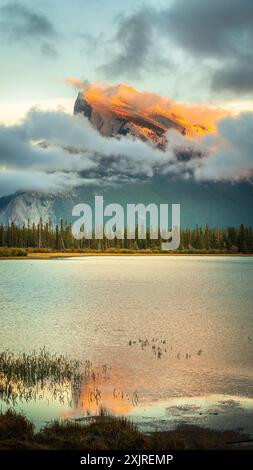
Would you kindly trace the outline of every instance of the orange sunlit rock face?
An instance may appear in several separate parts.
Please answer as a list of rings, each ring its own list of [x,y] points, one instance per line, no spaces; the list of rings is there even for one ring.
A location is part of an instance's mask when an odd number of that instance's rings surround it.
[[[97,122],[109,120],[115,118],[127,121],[130,128],[130,133],[139,134],[148,140],[156,140],[155,138],[163,136],[170,128],[175,129],[184,135],[191,137],[201,136],[216,131],[216,124],[219,119],[229,114],[228,110],[212,107],[179,103],[153,93],[145,92],[139,92],[132,87],[126,84],[113,85],[106,83],[85,84],[75,79],[68,78],[67,83],[78,88],[82,88],[82,95],[83,99],[92,109],[92,113],[91,122],[96,125]],[[100,130],[102,134],[109,135],[108,126],[101,125]]]

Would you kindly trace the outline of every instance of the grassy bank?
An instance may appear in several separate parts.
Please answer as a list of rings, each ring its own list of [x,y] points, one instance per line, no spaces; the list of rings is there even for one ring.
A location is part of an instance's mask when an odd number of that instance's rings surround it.
[[[28,253],[28,250],[21,248],[10,248],[0,247],[0,258],[7,258],[12,257],[13,258],[22,257],[27,257]]]
[[[245,441],[249,448],[251,442],[248,436],[232,431],[217,432],[192,426],[182,426],[173,431],[161,432],[156,432],[149,435],[142,433],[128,419],[102,415],[94,418],[86,425],[74,422],[54,422],[44,427],[40,432],[35,433],[33,425],[26,417],[9,409],[6,413],[0,415],[0,450],[14,450],[18,449],[39,450],[151,450],[180,450],[203,449],[238,449]]]
[[[49,259],[75,257],[96,256],[171,256],[253,256],[253,253],[235,253],[227,251],[215,250],[197,250],[197,249],[178,251],[165,251],[146,249],[141,250],[141,249],[136,250],[128,249],[118,249],[112,248],[105,250],[77,249],[68,249],[63,251],[55,250],[45,249],[3,248],[0,247],[0,259]]]

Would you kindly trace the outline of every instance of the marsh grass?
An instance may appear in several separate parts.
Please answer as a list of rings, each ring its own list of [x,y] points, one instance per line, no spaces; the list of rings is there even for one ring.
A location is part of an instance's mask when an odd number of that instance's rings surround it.
[[[25,257],[28,255],[28,251],[26,249],[20,248],[14,248],[0,247],[0,258],[3,257]]]
[[[6,413],[0,415],[0,439],[33,439],[34,429],[33,425],[26,417],[21,414],[16,413],[14,410],[9,409]]]
[[[20,409],[23,403],[44,401],[49,406],[51,402],[57,401],[61,405],[66,406],[72,409],[79,409],[81,416],[85,415],[90,418],[95,415],[100,414],[101,406],[103,402],[103,387],[99,388],[99,384],[110,380],[111,366],[107,364],[103,364],[98,367],[94,367],[91,361],[80,362],[65,355],[57,355],[49,352],[44,348],[38,351],[34,351],[29,354],[24,353],[18,354],[6,350],[0,353],[0,398],[5,406]],[[130,401],[132,397],[120,390],[119,394],[122,402],[123,399]],[[137,405],[138,398],[135,391],[133,406]],[[114,397],[114,390],[111,392],[114,399],[119,399],[118,394]]]
[[[32,399],[43,398],[43,392],[48,389],[54,398],[58,398],[62,402],[68,401],[72,399],[72,395],[78,395],[80,388],[85,376],[90,376],[91,372],[91,363],[86,363],[84,367],[84,372],[81,372],[81,363],[64,355],[51,354],[44,348],[37,352],[35,351],[30,354],[15,354],[7,350],[0,353],[0,398],[8,404],[15,405],[18,400],[24,401],[28,401]]]
[[[245,435],[231,431],[214,431],[193,426],[183,426],[171,431],[153,433],[148,435],[140,432],[134,424],[126,418],[110,416],[107,413],[93,418],[91,422],[84,424],[78,422],[62,421],[56,421],[47,425],[39,432],[35,434],[33,426],[27,418],[10,410],[0,416],[0,449],[66,450],[164,450],[221,449],[235,449],[240,448],[236,444],[244,439],[250,439]]]
[[[79,367],[80,369],[80,362],[76,360],[70,359],[66,356],[62,355],[51,354],[44,348],[36,352],[35,350],[30,354],[23,353],[17,355],[7,350],[0,353],[0,370],[6,377],[11,378],[16,377],[21,378],[28,383],[37,383],[38,380],[42,381],[48,379],[56,381],[56,382],[73,379],[78,380],[80,377]]]

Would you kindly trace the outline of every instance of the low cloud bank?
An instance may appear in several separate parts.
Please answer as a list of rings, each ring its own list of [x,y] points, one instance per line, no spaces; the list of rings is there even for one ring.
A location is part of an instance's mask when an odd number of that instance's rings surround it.
[[[168,131],[168,143],[163,151],[130,136],[115,137],[107,138],[102,136],[91,125],[87,119],[81,116],[72,116],[60,111],[56,112],[31,110],[21,124],[7,127],[0,124],[0,197],[20,190],[34,190],[52,192],[67,190],[86,184],[118,184],[126,181],[147,180],[159,175],[188,179],[190,178],[201,181],[230,181],[251,180],[253,173],[252,137],[253,133],[253,113],[245,113],[235,117],[227,117],[219,121],[216,134],[189,140],[174,130]]]

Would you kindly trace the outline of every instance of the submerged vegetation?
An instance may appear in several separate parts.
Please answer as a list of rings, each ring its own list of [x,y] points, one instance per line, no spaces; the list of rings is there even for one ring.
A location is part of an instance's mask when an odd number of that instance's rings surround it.
[[[62,220],[59,225],[54,226],[49,222],[45,224],[41,221],[37,224],[18,226],[14,223],[7,226],[0,225],[0,257],[11,256],[24,256],[32,250],[37,251],[78,251],[82,252],[93,251],[102,251],[126,253],[132,253],[142,251],[149,253],[159,253],[161,249],[161,237],[159,235],[157,240],[151,238],[150,230],[148,228],[146,238],[141,240],[137,238],[138,230],[136,226],[136,237],[132,240],[128,240],[126,236],[122,239],[108,240],[105,236],[103,240],[96,240],[94,234],[92,240],[75,240],[72,234],[71,224],[67,223]],[[177,252],[190,253],[253,253],[253,228],[242,225],[240,227],[216,228],[212,228],[207,225],[203,228],[197,226],[194,228],[186,228],[181,230],[181,243]],[[8,251],[15,248],[18,251]]]
[[[87,424],[82,424],[72,421],[52,422],[36,433],[32,424],[26,417],[9,409],[6,413],[0,415],[0,450],[7,450],[21,449],[40,450],[164,450],[213,449],[237,449],[241,442],[251,443],[249,437],[233,431],[213,431],[192,426],[180,426],[175,431],[157,432],[147,435],[139,431],[135,425],[125,418],[119,418],[102,413]]]

